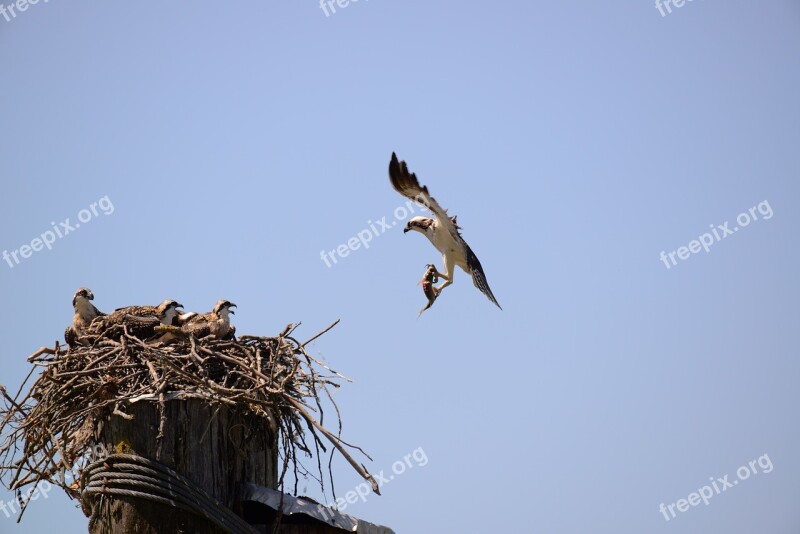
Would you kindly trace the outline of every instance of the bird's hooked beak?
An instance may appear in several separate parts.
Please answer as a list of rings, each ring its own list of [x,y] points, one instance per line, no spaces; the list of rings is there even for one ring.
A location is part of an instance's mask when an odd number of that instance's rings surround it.
[[[409,226],[406,226],[403,231],[404,235],[405,234],[412,230],[411,229]]]
[[[235,304],[231,304],[228,306],[228,310],[230,314],[235,314],[235,313],[232,308],[237,307]]]
[[[94,296],[92,292],[90,291],[88,292],[87,293],[87,298],[90,300],[94,300]]]

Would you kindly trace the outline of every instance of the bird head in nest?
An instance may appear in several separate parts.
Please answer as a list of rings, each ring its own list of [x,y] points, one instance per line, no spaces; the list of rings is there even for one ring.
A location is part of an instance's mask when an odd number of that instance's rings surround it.
[[[213,312],[215,315],[222,319],[228,319],[229,314],[236,314],[231,308],[237,307],[236,305],[227,300],[219,300],[214,307]]]
[[[80,288],[75,292],[72,303],[73,303],[73,307],[77,308],[78,305],[84,303],[88,303],[88,301],[94,300],[94,296],[90,289],[83,287],[85,288]]]
[[[183,308],[183,305],[174,300],[168,299],[162,302],[157,308],[158,316],[163,324],[172,324],[173,320],[180,312],[179,308]]]

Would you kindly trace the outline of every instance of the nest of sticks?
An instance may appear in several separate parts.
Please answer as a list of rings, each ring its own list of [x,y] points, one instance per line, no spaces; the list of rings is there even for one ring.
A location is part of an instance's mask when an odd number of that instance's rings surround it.
[[[341,440],[341,419],[330,390],[348,379],[307,353],[306,346],[336,325],[338,321],[302,344],[292,336],[297,325],[290,325],[277,337],[242,336],[235,340],[196,339],[190,336],[167,345],[148,344],[126,332],[119,336],[98,336],[68,350],[56,344],[55,348],[43,348],[27,358],[34,366],[14,397],[0,385],[0,478],[9,489],[17,491],[46,481],[63,489],[73,498],[81,498],[78,481],[95,444],[97,426],[113,415],[125,417],[125,404],[145,399],[158,400],[162,415],[158,441],[162,438],[165,423],[164,406],[169,398],[201,399],[213,405],[225,404],[266,422],[279,438],[279,488],[286,490],[285,476],[290,472],[294,475],[294,494],[300,478],[310,476],[318,480],[324,492],[324,479],[321,456],[331,444],[378,493],[378,485],[366,469],[353,458],[349,451],[356,450],[370,458],[363,450]],[[323,426],[323,402],[326,397],[336,411],[337,429],[334,433]],[[312,471],[303,465],[303,459],[316,457],[316,466]],[[42,370],[30,388],[24,389],[38,369]],[[328,479],[334,483],[328,462]]]

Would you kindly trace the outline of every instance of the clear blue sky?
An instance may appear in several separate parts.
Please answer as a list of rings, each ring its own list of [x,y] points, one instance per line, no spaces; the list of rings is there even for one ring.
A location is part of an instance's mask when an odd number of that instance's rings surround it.
[[[407,471],[348,513],[409,533],[447,532],[638,533],[797,533],[800,527],[796,488],[800,473],[797,252],[800,151],[800,2],[692,1],[662,17],[652,2],[487,2],[362,0],[327,16],[316,2],[99,2],[42,0],[8,22],[0,17],[0,178],[0,250],[15,250],[107,195],[114,208],[11,268],[0,259],[2,383],[14,388],[27,373],[26,355],[60,337],[71,317],[71,294],[80,286],[91,287],[101,310],[178,298],[189,308],[205,311],[220,297],[238,303],[237,331],[273,336],[289,322],[302,321],[301,335],[310,336],[339,317],[342,324],[315,344],[314,351],[356,381],[338,393],[346,438],[373,453],[372,472],[391,471],[392,463],[422,446],[429,463]],[[424,298],[416,282],[438,255],[422,236],[392,229],[328,269],[320,257],[402,204],[385,174],[392,150],[404,158],[442,204],[456,214],[504,311],[496,309],[459,270],[454,286],[418,321]],[[0,532],[85,532],[86,520],[72,502],[54,493],[31,506],[21,526],[0,514]],[[667,521],[658,508],[679,500],[767,453],[773,467]],[[766,199],[773,213],[667,269],[658,254],[676,250]],[[335,464],[340,495],[360,482],[346,464]]]

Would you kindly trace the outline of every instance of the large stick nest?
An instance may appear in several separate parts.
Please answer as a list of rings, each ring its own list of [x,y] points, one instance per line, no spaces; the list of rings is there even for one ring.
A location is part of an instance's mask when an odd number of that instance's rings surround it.
[[[27,358],[34,366],[14,398],[0,385],[3,404],[0,410],[0,479],[9,489],[16,490],[45,481],[63,488],[71,496],[80,498],[77,481],[95,443],[98,425],[113,415],[127,417],[125,405],[147,399],[159,401],[162,416],[160,432],[156,439],[161,440],[165,424],[164,403],[171,399],[202,399],[213,405],[226,405],[265,422],[279,438],[279,451],[282,462],[278,485],[284,490],[286,473],[291,470],[294,476],[294,494],[300,477],[313,476],[324,487],[321,453],[329,442],[378,492],[377,484],[365,468],[353,459],[347,449],[363,450],[346,443],[340,438],[341,420],[329,387],[338,388],[341,380],[350,381],[307,353],[305,346],[333,327],[336,323],[302,344],[291,336],[296,326],[290,325],[277,337],[242,336],[235,340],[196,339],[191,337],[166,345],[150,345],[125,332],[119,337],[98,336],[66,351],[61,347],[43,348]],[[325,396],[336,411],[337,431],[332,433],[323,426],[323,403]],[[304,466],[300,457],[313,458],[315,452],[317,465],[313,472]],[[37,369],[43,369],[28,391],[23,390]]]

